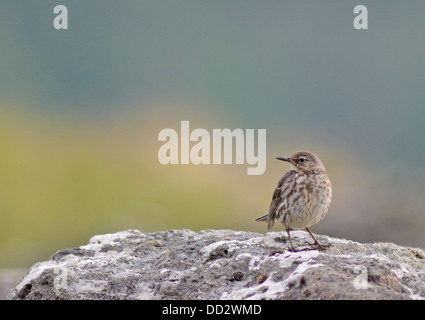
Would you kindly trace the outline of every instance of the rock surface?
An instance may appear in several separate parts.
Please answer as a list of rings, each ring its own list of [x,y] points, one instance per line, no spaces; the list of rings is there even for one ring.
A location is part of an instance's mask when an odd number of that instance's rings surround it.
[[[7,295],[10,291],[11,289],[15,287],[16,283],[22,276],[26,274],[28,270],[24,269],[0,269],[0,300],[2,300],[6,299]]]
[[[319,250],[305,243],[311,240],[307,232],[301,231],[292,232],[294,246],[301,251],[295,252],[288,251],[288,241],[284,232],[275,232],[264,234],[226,230],[207,230],[196,233],[189,230],[174,230],[145,234],[135,230],[130,230],[111,234],[94,236],[87,245],[58,251],[47,261],[35,264],[10,293],[8,299],[248,299],[425,299],[425,252],[419,249],[406,248],[390,243],[371,243],[363,244],[347,240],[317,235],[319,242],[332,245],[325,250]]]

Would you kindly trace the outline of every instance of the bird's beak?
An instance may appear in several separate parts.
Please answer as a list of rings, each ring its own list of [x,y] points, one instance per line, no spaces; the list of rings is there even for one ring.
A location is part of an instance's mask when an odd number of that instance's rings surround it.
[[[276,159],[283,161],[287,161],[286,162],[292,163],[291,158],[289,157],[277,157]]]

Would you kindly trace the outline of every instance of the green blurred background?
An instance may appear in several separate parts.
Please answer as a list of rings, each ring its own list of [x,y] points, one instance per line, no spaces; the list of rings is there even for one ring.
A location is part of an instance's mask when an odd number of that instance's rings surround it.
[[[266,213],[278,179],[290,167],[273,159],[305,148],[318,154],[326,166],[334,187],[334,197],[329,214],[322,223],[312,228],[314,232],[361,241],[390,241],[405,245],[425,247],[424,227],[425,157],[424,127],[425,111],[425,2],[412,0],[406,3],[380,0],[362,1],[138,0],[38,1],[2,0],[0,4],[0,268],[26,268],[63,248],[85,244],[91,236],[130,228],[148,232],[180,228],[197,230],[219,228],[265,232],[266,225],[255,223],[254,218]],[[165,128],[180,129],[180,120],[190,120],[191,128],[267,128],[267,172],[260,176],[246,176],[247,165],[161,165],[158,161],[158,132]],[[365,4],[369,11],[369,30],[358,31],[353,28],[353,7],[358,4]],[[69,14],[69,30],[53,29],[53,7],[66,4]]]

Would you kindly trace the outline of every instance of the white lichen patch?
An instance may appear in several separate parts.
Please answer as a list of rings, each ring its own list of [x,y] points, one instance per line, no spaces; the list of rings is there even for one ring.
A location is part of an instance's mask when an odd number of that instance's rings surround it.
[[[244,288],[231,292],[227,292],[223,293],[220,299],[250,299],[254,300],[259,299],[276,299],[285,292],[289,288],[289,284],[298,282],[302,276],[307,270],[323,266],[323,264],[315,263],[313,259],[320,254],[317,250],[315,251],[290,252],[261,258],[259,257],[253,257],[250,263],[250,269],[255,270],[259,270],[264,263],[273,263],[278,262],[280,268],[284,269],[291,268],[296,262],[297,266],[294,271],[285,278],[280,281],[274,281],[273,277],[276,272],[272,272],[263,283],[257,285],[250,288]]]

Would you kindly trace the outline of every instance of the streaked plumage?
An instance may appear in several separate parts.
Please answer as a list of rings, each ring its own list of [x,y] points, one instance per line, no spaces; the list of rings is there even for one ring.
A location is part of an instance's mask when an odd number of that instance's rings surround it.
[[[256,221],[267,222],[269,231],[273,227],[275,220],[280,221],[287,231],[290,242],[291,249],[294,250],[290,236],[290,230],[305,229],[312,235],[315,244],[322,248],[323,246],[318,243],[308,228],[322,220],[328,211],[330,205],[332,194],[331,182],[321,161],[316,155],[306,151],[299,151],[288,157],[279,157],[277,159],[291,163],[291,170],[285,173],[279,181],[273,195],[268,214],[257,219]]]

